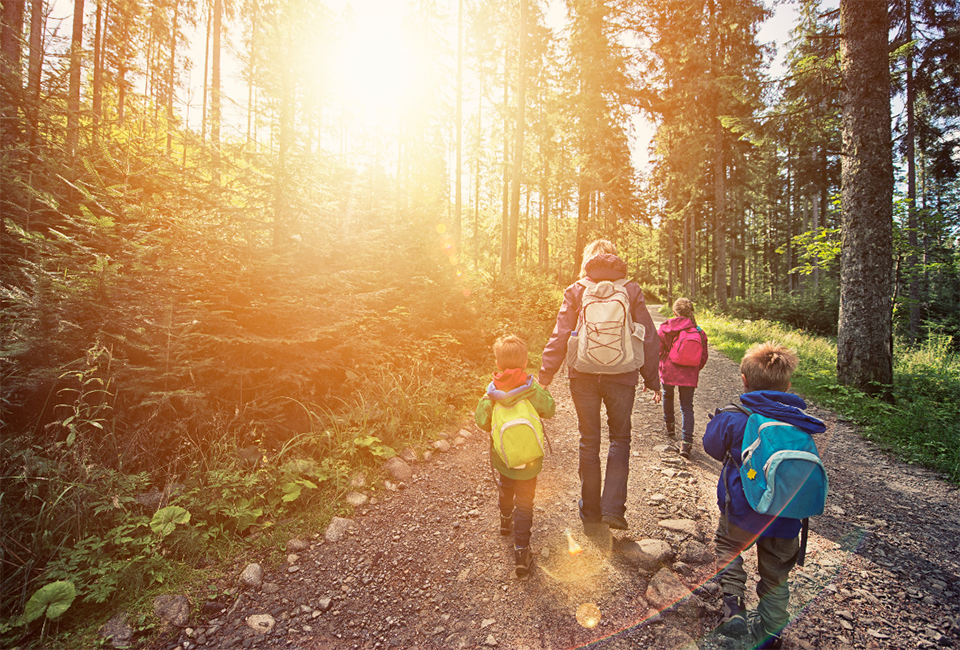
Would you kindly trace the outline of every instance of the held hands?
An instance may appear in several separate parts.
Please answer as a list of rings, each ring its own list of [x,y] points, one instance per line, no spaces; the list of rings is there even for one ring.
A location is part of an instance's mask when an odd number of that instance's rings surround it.
[[[652,395],[651,399],[652,403],[656,404],[660,404],[662,399],[662,395],[661,391],[657,390],[652,390]],[[642,392],[646,392],[648,390],[645,385]]]

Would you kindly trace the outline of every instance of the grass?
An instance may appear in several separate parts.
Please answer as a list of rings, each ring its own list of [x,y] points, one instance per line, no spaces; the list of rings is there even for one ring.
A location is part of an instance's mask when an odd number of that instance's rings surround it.
[[[921,465],[939,473],[951,483],[960,484],[960,356],[953,350],[951,337],[933,334],[917,349],[895,344],[893,402],[889,404],[868,396],[852,388],[838,384],[836,374],[836,342],[833,338],[811,335],[777,322],[762,320],[747,321],[727,319],[723,316],[704,311],[698,314],[698,322],[709,335],[710,344],[738,363],[751,345],[768,340],[776,340],[794,349],[800,357],[800,365],[793,377],[793,390],[810,401],[833,410],[841,416],[862,426],[865,437],[906,462]]]

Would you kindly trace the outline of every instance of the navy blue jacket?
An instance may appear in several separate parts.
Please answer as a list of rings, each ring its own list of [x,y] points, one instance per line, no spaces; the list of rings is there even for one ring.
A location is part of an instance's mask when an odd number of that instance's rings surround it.
[[[721,476],[717,487],[718,505],[722,513],[725,509],[726,494],[729,490],[731,497],[728,515],[730,523],[755,535],[789,539],[796,538],[802,525],[800,520],[759,514],[751,508],[744,494],[739,470],[744,430],[749,416],[741,412],[726,412],[718,409],[707,426],[703,439],[704,451],[715,459],[724,462],[728,451],[735,461]],[[798,395],[777,391],[756,391],[743,394],[740,398],[741,403],[753,412],[796,426],[802,430],[812,434],[824,432],[825,426],[823,422],[805,412],[806,404]]]

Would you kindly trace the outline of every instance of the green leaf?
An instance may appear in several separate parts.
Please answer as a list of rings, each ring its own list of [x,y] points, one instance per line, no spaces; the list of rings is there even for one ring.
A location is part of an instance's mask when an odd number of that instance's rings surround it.
[[[302,490],[302,486],[298,481],[293,481],[283,485],[282,488],[284,494],[281,501],[286,502],[291,502],[296,500],[300,495]]]
[[[35,592],[26,605],[23,617],[24,624],[32,622],[45,614],[47,619],[56,619],[69,609],[76,595],[74,584],[68,581],[58,581],[46,585]]]
[[[170,535],[178,524],[185,524],[189,522],[191,515],[186,509],[178,506],[168,506],[156,512],[153,517],[150,523],[151,529],[162,537]]]

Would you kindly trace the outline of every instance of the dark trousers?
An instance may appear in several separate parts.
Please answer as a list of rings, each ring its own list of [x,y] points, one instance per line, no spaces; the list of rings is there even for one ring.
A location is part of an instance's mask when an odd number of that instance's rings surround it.
[[[769,537],[759,537],[728,522],[722,513],[715,539],[719,580],[723,595],[745,597],[747,574],[743,567],[742,552],[756,544],[757,548],[759,581],[755,590],[760,599],[758,612],[768,634],[778,634],[789,622],[788,606],[789,602],[788,575],[796,564],[799,554],[799,538],[788,539]]]
[[[499,505],[501,515],[505,517],[513,516],[514,539],[516,548],[527,547],[530,541],[533,513],[533,506],[536,488],[536,477],[524,480],[511,479],[498,473]]]

